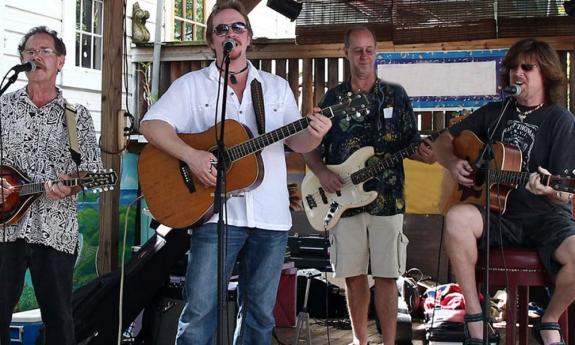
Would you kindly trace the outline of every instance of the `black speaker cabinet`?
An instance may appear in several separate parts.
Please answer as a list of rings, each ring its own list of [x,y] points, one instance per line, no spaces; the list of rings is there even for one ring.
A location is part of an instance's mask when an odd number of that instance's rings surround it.
[[[145,332],[150,332],[144,337],[149,340],[144,342],[145,344],[158,345],[171,345],[175,344],[179,318],[185,305],[183,298],[183,289],[184,283],[183,278],[176,282],[172,276],[170,285],[164,289],[161,295],[146,311],[144,318],[145,318],[143,327],[149,329]],[[222,345],[231,345],[233,342],[233,336],[236,324],[237,307],[235,290],[228,290],[228,302],[227,315],[228,325],[225,325],[224,338]],[[216,334],[214,334],[214,339],[212,344],[216,345]]]

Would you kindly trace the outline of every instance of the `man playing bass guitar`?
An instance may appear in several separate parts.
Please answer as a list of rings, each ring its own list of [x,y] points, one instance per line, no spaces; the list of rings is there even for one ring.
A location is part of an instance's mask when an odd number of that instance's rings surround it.
[[[365,183],[365,189],[377,191],[377,198],[367,206],[346,210],[330,233],[331,250],[330,257],[332,268],[336,276],[345,278],[347,299],[353,334],[353,344],[367,345],[367,325],[370,296],[367,277],[369,262],[375,282],[375,305],[382,328],[384,344],[395,344],[397,309],[397,291],[395,279],[405,272],[407,238],[402,232],[405,203],[403,191],[404,173],[401,160]],[[411,103],[404,89],[400,86],[387,83],[378,79],[375,71],[376,45],[375,35],[366,27],[354,27],[345,34],[344,43],[345,56],[350,65],[351,80],[343,83],[328,91],[320,105],[324,106],[337,102],[338,97],[342,97],[349,93],[367,92],[371,105],[371,114],[360,118],[353,117],[336,119],[332,128],[323,141],[320,149],[304,155],[307,164],[319,180],[323,189],[329,193],[336,193],[344,187],[346,181],[325,165],[342,164],[359,149],[373,146],[376,156],[367,161],[368,166],[421,141]],[[427,143],[421,143],[411,158],[430,163],[434,161],[433,154]]]

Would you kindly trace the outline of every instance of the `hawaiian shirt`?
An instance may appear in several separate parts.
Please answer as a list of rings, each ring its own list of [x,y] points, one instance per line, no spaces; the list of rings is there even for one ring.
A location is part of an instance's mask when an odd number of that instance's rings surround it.
[[[84,106],[76,106],[76,117],[78,141],[81,153],[81,163],[78,168],[71,157],[64,109],[65,101],[59,89],[56,98],[39,109],[29,97],[25,87],[0,98],[0,103],[2,150],[2,166],[7,165],[17,169],[32,183],[42,183],[49,180],[56,181],[61,174],[74,174],[78,171],[92,171],[102,169],[100,153],[91,116]],[[41,194],[30,206],[21,219],[14,225],[0,226],[0,242],[12,242],[23,238],[27,243],[42,244],[66,253],[75,254],[78,244],[78,228],[76,195],[58,200],[48,200],[45,194]]]
[[[421,140],[417,127],[417,123],[408,95],[401,86],[388,83],[378,80],[372,91],[366,95],[370,102],[370,114],[360,117],[334,117],[332,128],[324,138],[320,149],[326,165],[336,165],[341,164],[357,150],[366,146],[372,146],[375,152],[374,156],[367,161],[367,165],[373,164],[380,159],[385,159],[391,155]],[[372,215],[389,216],[405,212],[404,187],[404,172],[403,165],[401,161],[397,164],[393,165],[364,184],[364,189],[370,191],[374,190],[378,192],[378,196],[373,202],[366,206],[347,210],[343,215],[345,217],[367,212]],[[320,103],[320,107],[332,106],[352,91],[350,82],[345,82],[328,91]]]

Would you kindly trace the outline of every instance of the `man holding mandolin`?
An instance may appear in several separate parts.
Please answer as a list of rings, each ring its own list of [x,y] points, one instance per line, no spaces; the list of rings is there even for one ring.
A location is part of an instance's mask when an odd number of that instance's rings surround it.
[[[0,97],[2,166],[2,224],[0,230],[0,344],[10,344],[10,325],[12,314],[22,291],[26,269],[29,268],[33,284],[45,327],[45,345],[76,345],[72,315],[73,271],[79,245],[76,193],[81,189],[71,182],[88,172],[102,169],[102,163],[91,116],[84,106],[76,106],[74,110],[64,99],[61,91],[56,85],[57,76],[65,62],[66,49],[64,43],[57,33],[42,26],[31,29],[23,38],[18,48],[21,64],[30,64],[27,73],[28,83],[25,87]],[[70,131],[71,125],[75,127],[77,131]]]
[[[561,342],[558,318],[575,299],[575,223],[571,214],[571,194],[553,184],[559,191],[552,188],[548,182],[562,179],[551,175],[572,173],[575,165],[575,117],[562,106],[565,88],[565,78],[558,55],[546,42],[533,39],[526,39],[513,44],[502,61],[504,72],[502,83],[505,88],[513,85],[514,98],[488,104],[476,111],[441,135],[432,145],[438,160],[463,188],[462,202],[451,207],[445,217],[447,251],[455,274],[464,294],[466,302],[465,324],[468,344],[482,344],[484,320],[476,286],[475,269],[479,250],[486,247],[484,204],[465,202],[471,187],[481,188],[481,182],[473,178],[484,174],[477,169],[475,160],[481,155],[472,155],[481,151],[493,131],[493,141],[497,141],[494,164],[498,169],[514,171],[500,174],[501,170],[493,169],[491,184],[503,175],[515,177],[511,188],[491,186],[491,195],[497,194],[498,200],[491,199],[490,246],[519,246],[536,248],[544,264],[555,278],[555,291],[535,333],[541,345]],[[509,163],[509,167],[500,165]],[[495,213],[494,208],[502,212]],[[506,150],[503,158],[502,149]]]
[[[229,51],[229,89],[227,93],[226,118],[234,120],[260,136],[301,119],[293,94],[286,81],[269,73],[256,70],[247,58],[246,51],[252,40],[252,28],[242,5],[237,2],[224,2],[215,6],[207,21],[206,41],[217,57],[209,67],[185,75],[175,81],[144,117],[140,131],[152,145],[183,163],[194,177],[188,185],[191,194],[216,184],[215,154],[207,149],[197,149],[208,140],[215,140],[214,136],[208,136],[194,148],[181,139],[180,133],[200,133],[208,130],[218,123],[222,100],[222,73],[226,46]],[[270,344],[274,322],[273,312],[291,219],[288,193],[284,143],[297,152],[306,152],[316,147],[331,126],[331,120],[319,113],[314,113],[307,118],[308,127],[260,150],[264,171],[262,181],[253,188],[235,191],[225,203],[224,218],[227,225],[227,244],[225,277],[229,278],[236,259],[240,254],[239,313],[233,344]],[[186,302],[178,327],[177,344],[209,344],[216,331],[217,241],[216,216],[208,213],[208,217],[191,229],[191,244],[186,281]],[[263,112],[261,119],[255,108],[263,102]],[[235,182],[229,177],[228,185]]]

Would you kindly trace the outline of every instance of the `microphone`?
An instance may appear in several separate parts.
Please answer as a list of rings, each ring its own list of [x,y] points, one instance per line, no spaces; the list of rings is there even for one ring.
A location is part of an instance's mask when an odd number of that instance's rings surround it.
[[[521,86],[516,84],[512,84],[514,85],[510,85],[502,89],[502,92],[510,96],[519,96],[522,91]]]
[[[36,67],[36,64],[32,61],[28,61],[28,62],[21,64],[16,65],[10,69],[16,73],[16,74],[22,72],[31,72],[35,71]]]
[[[224,55],[228,55],[231,51],[233,48],[237,46],[237,42],[232,38],[228,38],[224,41],[223,48],[224,48],[223,51]]]

